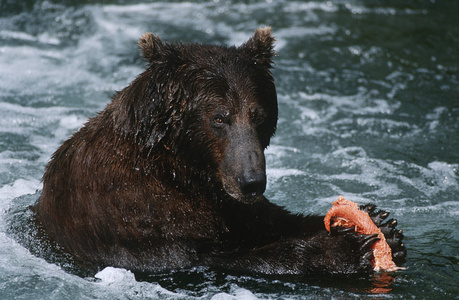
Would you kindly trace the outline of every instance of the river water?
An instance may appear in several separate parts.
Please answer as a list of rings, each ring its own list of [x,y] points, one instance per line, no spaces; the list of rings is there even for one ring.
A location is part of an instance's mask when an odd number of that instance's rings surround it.
[[[360,1],[356,0],[342,1],[164,1],[148,2],[117,0],[100,2],[80,0],[48,1],[0,1],[0,299],[162,299],[166,298],[207,299],[347,299],[376,298],[403,299],[459,299],[459,41],[459,1]],[[33,233],[29,208],[39,197],[44,166],[58,146],[92,116],[105,107],[115,90],[120,90],[136,77],[144,67],[136,45],[138,39],[144,32],[151,31],[169,41],[178,41],[238,45],[245,41],[258,26],[270,25],[277,40],[274,76],[277,84],[280,110],[278,132],[267,151],[268,177],[267,198],[295,212],[309,214],[324,214],[338,195],[363,203],[371,202],[390,212],[404,231],[408,253],[406,270],[391,274],[380,273],[369,277],[331,278],[276,278],[220,273],[200,268],[140,278],[125,270],[108,268],[97,274],[88,274],[76,269],[66,257],[54,257]]]

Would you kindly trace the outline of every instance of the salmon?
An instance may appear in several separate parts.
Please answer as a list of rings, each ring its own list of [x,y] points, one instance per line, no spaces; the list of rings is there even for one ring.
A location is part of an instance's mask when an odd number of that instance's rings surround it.
[[[374,223],[368,213],[360,210],[358,204],[354,202],[345,199],[341,196],[339,196],[337,201],[334,202],[332,208],[327,213],[324,219],[325,227],[330,233],[330,226],[334,227],[337,226],[349,227],[354,226],[357,233],[362,234],[377,234],[380,239],[372,245],[374,259],[372,261],[372,266],[374,271],[394,271],[406,268],[396,266],[392,259],[392,251],[386,240],[384,235],[378,227]],[[329,222],[333,220],[333,224],[331,226]]]

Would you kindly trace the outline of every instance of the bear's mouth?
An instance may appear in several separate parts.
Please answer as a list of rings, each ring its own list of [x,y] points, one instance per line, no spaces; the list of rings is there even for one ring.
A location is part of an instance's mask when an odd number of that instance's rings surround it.
[[[241,202],[247,204],[252,204],[260,201],[265,198],[264,197],[262,193],[261,195],[256,195],[252,196],[244,197],[238,200]]]
[[[247,204],[252,204],[260,201],[265,198],[264,197],[263,194],[257,194],[255,193],[251,195],[244,195],[237,193],[238,194],[233,193],[229,193],[225,190],[229,196],[238,201]]]

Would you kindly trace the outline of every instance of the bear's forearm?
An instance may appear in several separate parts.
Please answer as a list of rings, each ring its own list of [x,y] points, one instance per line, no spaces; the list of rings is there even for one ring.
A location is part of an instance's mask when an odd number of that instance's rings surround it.
[[[361,259],[362,255],[361,251],[355,248],[350,239],[345,236],[330,236],[326,231],[320,231],[314,235],[302,238],[283,238],[271,244],[255,248],[242,252],[236,252],[226,255],[219,254],[218,257],[210,258],[209,266],[231,271],[255,273],[261,274],[276,275],[327,274],[345,274],[367,272],[371,271],[371,264],[366,260]]]

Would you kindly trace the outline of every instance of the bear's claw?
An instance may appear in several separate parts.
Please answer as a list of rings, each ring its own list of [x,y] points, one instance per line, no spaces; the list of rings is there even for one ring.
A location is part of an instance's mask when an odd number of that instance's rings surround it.
[[[386,211],[382,210],[380,210],[376,211],[376,206],[373,204],[365,204],[367,205],[362,205],[358,208],[361,210],[368,213],[371,218],[376,226],[380,227],[381,223],[388,217],[390,213]]]
[[[371,251],[372,253],[372,245],[380,239],[378,236],[378,234],[373,234],[369,235],[359,235],[365,237],[362,239],[363,243],[361,246],[361,250],[364,252]]]
[[[382,210],[376,211],[376,207],[373,203],[360,206],[360,209],[368,213],[370,217],[373,221],[378,227],[384,235],[388,244],[392,251],[392,258],[395,264],[400,265],[406,261],[406,249],[404,244],[402,241],[404,237],[402,229],[398,230],[397,231],[396,227],[398,223],[396,219],[389,219],[386,223],[381,223],[389,216],[389,212]]]
[[[333,235],[339,235],[353,232],[357,231],[355,229],[355,226],[346,227],[342,226],[332,226],[334,227],[330,227],[330,233]]]

